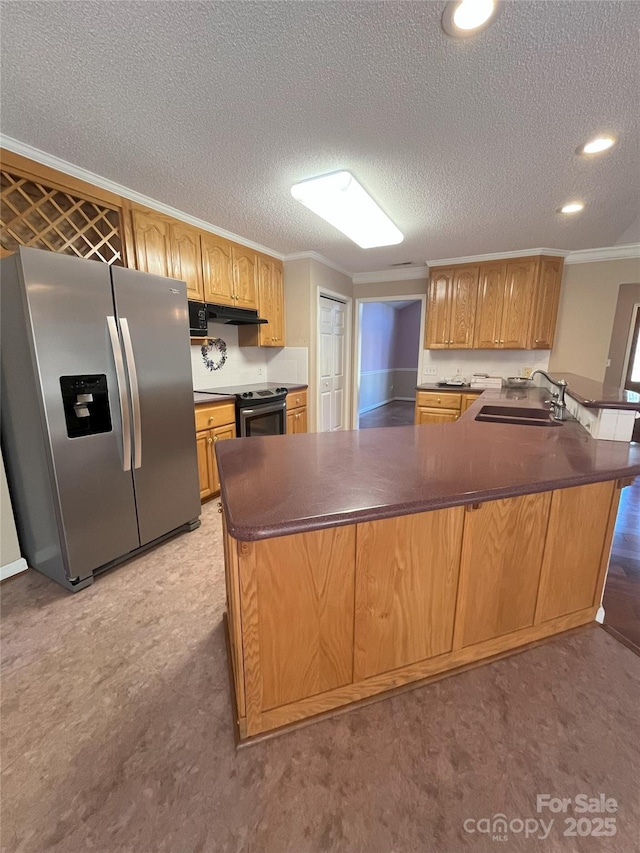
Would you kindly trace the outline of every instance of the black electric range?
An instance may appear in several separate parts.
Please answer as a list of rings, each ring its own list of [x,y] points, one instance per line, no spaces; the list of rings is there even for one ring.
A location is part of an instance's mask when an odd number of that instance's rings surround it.
[[[235,385],[222,387],[193,389],[199,393],[215,395],[234,396],[236,409],[236,432],[239,437],[278,435],[286,434],[286,397],[288,389],[275,383],[255,383],[257,384]]]

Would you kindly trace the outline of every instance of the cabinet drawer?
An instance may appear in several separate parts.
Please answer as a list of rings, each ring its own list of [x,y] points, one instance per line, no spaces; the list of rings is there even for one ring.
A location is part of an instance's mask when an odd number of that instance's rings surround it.
[[[286,398],[286,403],[287,409],[292,409],[307,405],[307,393],[306,389],[301,391],[295,391],[288,394]]]
[[[196,431],[202,430],[227,424],[235,424],[235,404],[232,402],[223,402],[225,403],[197,405],[195,408],[195,415]]]
[[[417,394],[417,407],[456,409],[461,409],[461,393],[439,392],[433,392],[419,391]]]

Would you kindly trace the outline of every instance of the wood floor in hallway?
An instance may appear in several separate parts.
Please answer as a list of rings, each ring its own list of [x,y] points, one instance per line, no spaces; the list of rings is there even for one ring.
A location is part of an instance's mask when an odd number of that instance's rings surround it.
[[[630,645],[640,654],[640,477],[632,486],[625,488],[622,492],[615,530],[610,565],[604,595],[603,605],[605,609],[605,626],[614,636]]]
[[[415,405],[413,401],[407,401],[395,400],[361,415],[359,419],[359,429],[371,428],[410,425],[414,423],[414,415]]]

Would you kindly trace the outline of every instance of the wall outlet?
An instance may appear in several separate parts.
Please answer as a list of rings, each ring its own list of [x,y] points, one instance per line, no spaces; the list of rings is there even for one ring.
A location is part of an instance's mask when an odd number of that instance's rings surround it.
[[[426,376],[433,376],[437,375],[437,368],[428,366],[423,369],[423,375]]]
[[[522,376],[526,378],[530,377],[533,371],[533,367],[525,367],[523,368],[522,369]]]
[[[258,376],[262,376],[263,374],[263,367],[259,366],[257,368],[257,374]]]
[[[607,359],[606,362],[606,366],[608,369],[611,365],[611,359]]]

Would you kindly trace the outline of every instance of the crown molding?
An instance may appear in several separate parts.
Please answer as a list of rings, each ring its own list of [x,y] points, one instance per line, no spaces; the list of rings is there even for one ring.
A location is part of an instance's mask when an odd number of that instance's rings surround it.
[[[90,171],[0,133],[0,146],[34,161],[125,198],[136,203],[153,209],[200,229],[217,235],[280,260],[284,260],[284,256],[280,253],[200,219],[126,187]]]
[[[419,267],[410,267],[370,272],[357,273],[353,274],[353,284],[363,284],[385,282],[405,281],[428,278],[428,266],[421,266]]]
[[[565,264],[574,264],[604,261],[631,259],[640,259],[640,243],[634,243],[615,246],[592,249],[573,251],[565,258]]]
[[[353,273],[340,266],[334,262],[314,251],[305,251],[307,252],[302,252],[290,254],[283,256],[283,261],[308,260],[314,260],[352,279]]]
[[[544,248],[533,248],[533,249],[510,251],[444,259],[427,260],[428,267],[441,266],[448,266],[460,264],[472,263],[523,257],[542,255],[560,257],[566,257],[571,253],[567,250],[554,249]]]

